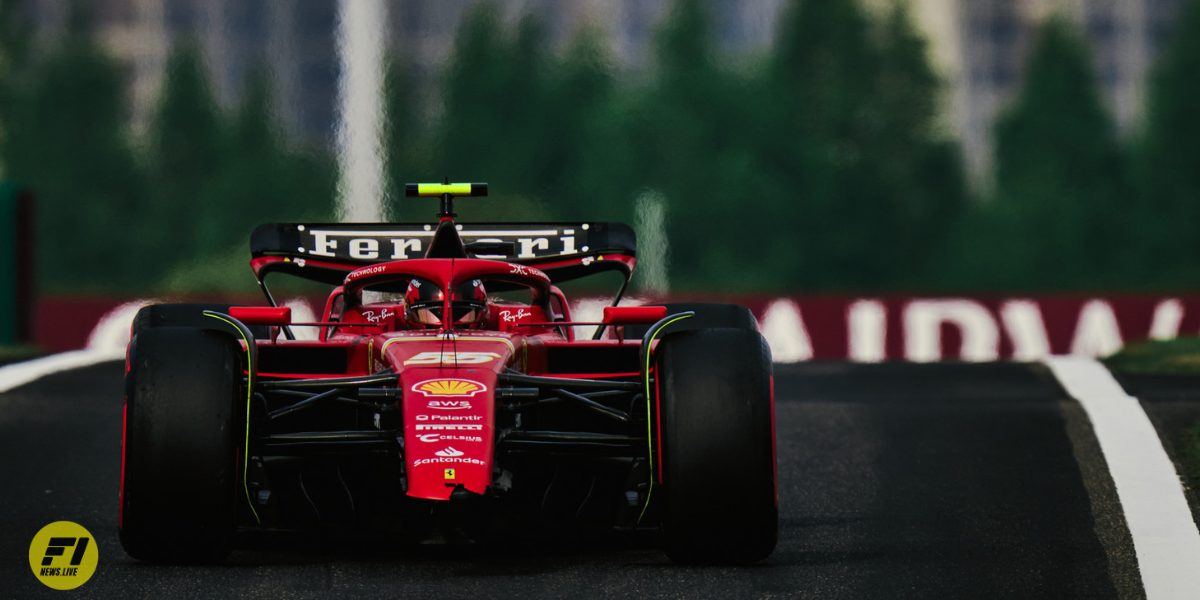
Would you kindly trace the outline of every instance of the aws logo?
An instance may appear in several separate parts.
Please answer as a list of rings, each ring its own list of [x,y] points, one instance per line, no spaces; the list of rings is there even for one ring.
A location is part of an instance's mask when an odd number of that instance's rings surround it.
[[[98,562],[98,552],[92,535],[83,527],[70,521],[58,521],[44,527],[34,537],[29,548],[29,561],[34,574],[40,582],[53,589],[66,590],[77,588],[87,582],[94,573]]]
[[[471,405],[469,401],[463,400],[431,400],[428,404],[428,408],[442,410],[455,410],[470,409]]]
[[[459,379],[434,379],[420,382],[412,386],[412,390],[429,396],[450,397],[471,397],[480,392],[486,391],[487,387],[484,384],[472,381]],[[465,408],[470,406],[458,406],[458,408]]]

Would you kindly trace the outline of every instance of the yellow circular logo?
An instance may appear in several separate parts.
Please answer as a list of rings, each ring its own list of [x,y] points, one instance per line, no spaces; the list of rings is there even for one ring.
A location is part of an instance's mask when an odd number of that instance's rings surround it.
[[[58,521],[45,526],[34,537],[29,550],[30,565],[35,576],[44,584],[52,589],[67,590],[77,588],[88,581],[95,571],[98,563],[98,551],[95,539],[84,527],[70,521]]]
[[[420,391],[429,396],[472,396],[477,392],[482,391],[486,389],[483,385],[470,381],[455,379],[435,379],[421,382],[413,386],[414,391]]]

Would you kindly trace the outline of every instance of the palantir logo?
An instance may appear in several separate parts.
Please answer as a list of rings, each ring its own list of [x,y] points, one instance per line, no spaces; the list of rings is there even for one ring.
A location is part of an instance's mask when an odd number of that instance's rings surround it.
[[[54,589],[66,590],[76,588],[88,581],[95,571],[98,560],[98,553],[94,538],[86,529],[75,523],[67,521],[58,521],[44,527],[34,537],[29,550],[30,565],[34,574],[43,584]]]

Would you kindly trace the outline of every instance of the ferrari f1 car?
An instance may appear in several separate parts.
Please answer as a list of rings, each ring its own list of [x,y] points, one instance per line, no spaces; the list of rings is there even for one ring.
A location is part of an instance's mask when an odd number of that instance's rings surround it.
[[[749,563],[768,557],[777,542],[777,512],[771,358],[751,312],[741,306],[713,304],[618,305],[636,263],[633,230],[620,223],[456,224],[453,198],[486,195],[486,184],[409,184],[408,195],[441,198],[437,224],[267,224],[251,235],[251,264],[269,306],[166,304],[147,306],[135,318],[127,361],[119,523],[120,542],[131,557],[150,562],[212,562],[228,556],[241,529],[317,532],[356,530],[392,533],[423,543],[474,543],[530,532],[661,530],[662,547],[673,561],[689,563]],[[577,322],[556,283],[607,270],[619,271],[625,281],[599,321]],[[277,306],[265,280],[275,272],[333,285],[319,321],[294,323],[290,308]],[[591,339],[579,339],[582,325],[596,326]]]

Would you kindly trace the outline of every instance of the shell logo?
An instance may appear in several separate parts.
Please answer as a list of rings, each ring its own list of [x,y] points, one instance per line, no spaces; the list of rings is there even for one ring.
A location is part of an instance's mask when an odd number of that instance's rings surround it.
[[[469,397],[487,389],[485,385],[477,382],[459,379],[435,379],[419,382],[412,387],[413,391],[422,393],[428,396],[464,396]]]

